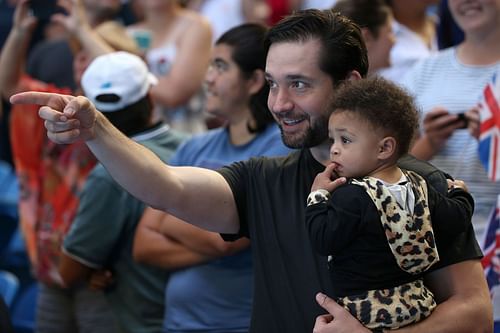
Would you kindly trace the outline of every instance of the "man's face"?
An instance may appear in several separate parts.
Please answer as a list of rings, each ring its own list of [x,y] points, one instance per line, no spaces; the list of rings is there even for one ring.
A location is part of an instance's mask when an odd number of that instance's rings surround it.
[[[240,71],[238,66],[232,59],[232,47],[225,44],[218,44],[213,47],[211,63],[205,76],[206,98],[205,108],[207,112],[226,118],[227,118],[241,110],[247,110],[250,99],[247,82]]]
[[[268,100],[268,106],[271,111],[281,130],[283,141],[290,148],[314,147],[328,140],[328,105],[333,92],[333,84],[331,78],[319,68],[319,60],[321,45],[318,40],[309,40],[305,42],[286,42],[276,43],[271,46],[268,53],[266,65],[266,78],[270,88]]]

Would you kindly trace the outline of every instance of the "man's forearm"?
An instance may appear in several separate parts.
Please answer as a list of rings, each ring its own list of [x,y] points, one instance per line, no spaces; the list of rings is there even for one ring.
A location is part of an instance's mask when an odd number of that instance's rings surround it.
[[[415,333],[419,332],[434,333],[493,333],[493,322],[492,305],[481,264],[477,259],[467,261],[448,266],[433,272],[427,281],[429,287],[435,294],[438,305],[431,315],[431,316],[420,322],[403,328],[396,331],[403,333]]]
[[[237,211],[231,189],[223,177],[215,171],[201,168],[183,167],[170,167],[166,165],[151,151],[129,139],[120,132],[101,114],[97,113],[93,139],[87,141],[88,146],[117,182],[133,195],[150,206],[170,213],[188,222],[211,231],[230,233],[236,233],[239,229],[239,223]]]
[[[207,261],[212,258],[204,256],[189,249],[176,241],[161,234],[145,226],[137,230],[134,245],[134,258],[137,262],[159,267],[170,270],[174,270],[183,268],[202,263]]]

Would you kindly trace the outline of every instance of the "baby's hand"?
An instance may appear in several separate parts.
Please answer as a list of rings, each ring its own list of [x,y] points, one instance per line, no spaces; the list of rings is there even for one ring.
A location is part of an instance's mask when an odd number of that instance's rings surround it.
[[[468,192],[468,189],[464,181],[460,180],[453,180],[447,179],[448,187],[448,191],[449,191],[455,188],[460,188],[465,191]]]
[[[345,177],[338,177],[334,169],[338,166],[334,163],[330,163],[330,164],[326,166],[325,170],[317,175],[312,185],[311,192],[321,189],[327,190],[328,192],[332,192],[336,188],[342,184],[345,183],[346,179]]]

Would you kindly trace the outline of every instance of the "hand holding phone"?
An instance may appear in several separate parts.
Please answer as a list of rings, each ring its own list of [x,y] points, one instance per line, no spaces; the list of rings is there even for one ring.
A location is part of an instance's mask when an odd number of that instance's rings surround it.
[[[461,113],[457,114],[457,122],[461,122],[463,125],[458,129],[464,129],[468,127],[469,120],[468,119],[465,114],[466,113]]]
[[[458,114],[448,113],[448,111],[444,112],[444,109],[442,109],[441,112],[431,116],[429,120],[437,124],[434,126],[437,128],[448,128],[452,126],[451,130],[456,129],[464,129],[468,127],[469,120],[464,112]],[[455,125],[460,125],[459,127],[455,127]]]

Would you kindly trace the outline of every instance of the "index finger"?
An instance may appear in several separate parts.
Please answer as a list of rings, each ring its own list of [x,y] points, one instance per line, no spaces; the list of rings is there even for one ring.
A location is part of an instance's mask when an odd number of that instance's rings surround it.
[[[13,104],[30,104],[43,105],[47,105],[50,100],[51,97],[56,94],[39,92],[29,91],[31,92],[24,92],[16,94],[10,97],[10,103]]]
[[[52,108],[57,109],[62,111],[71,98],[72,97],[68,95],[64,95],[53,93],[37,92],[33,91],[29,91],[16,94],[11,96],[9,100],[11,104],[34,104],[42,106],[45,105],[49,106]]]

